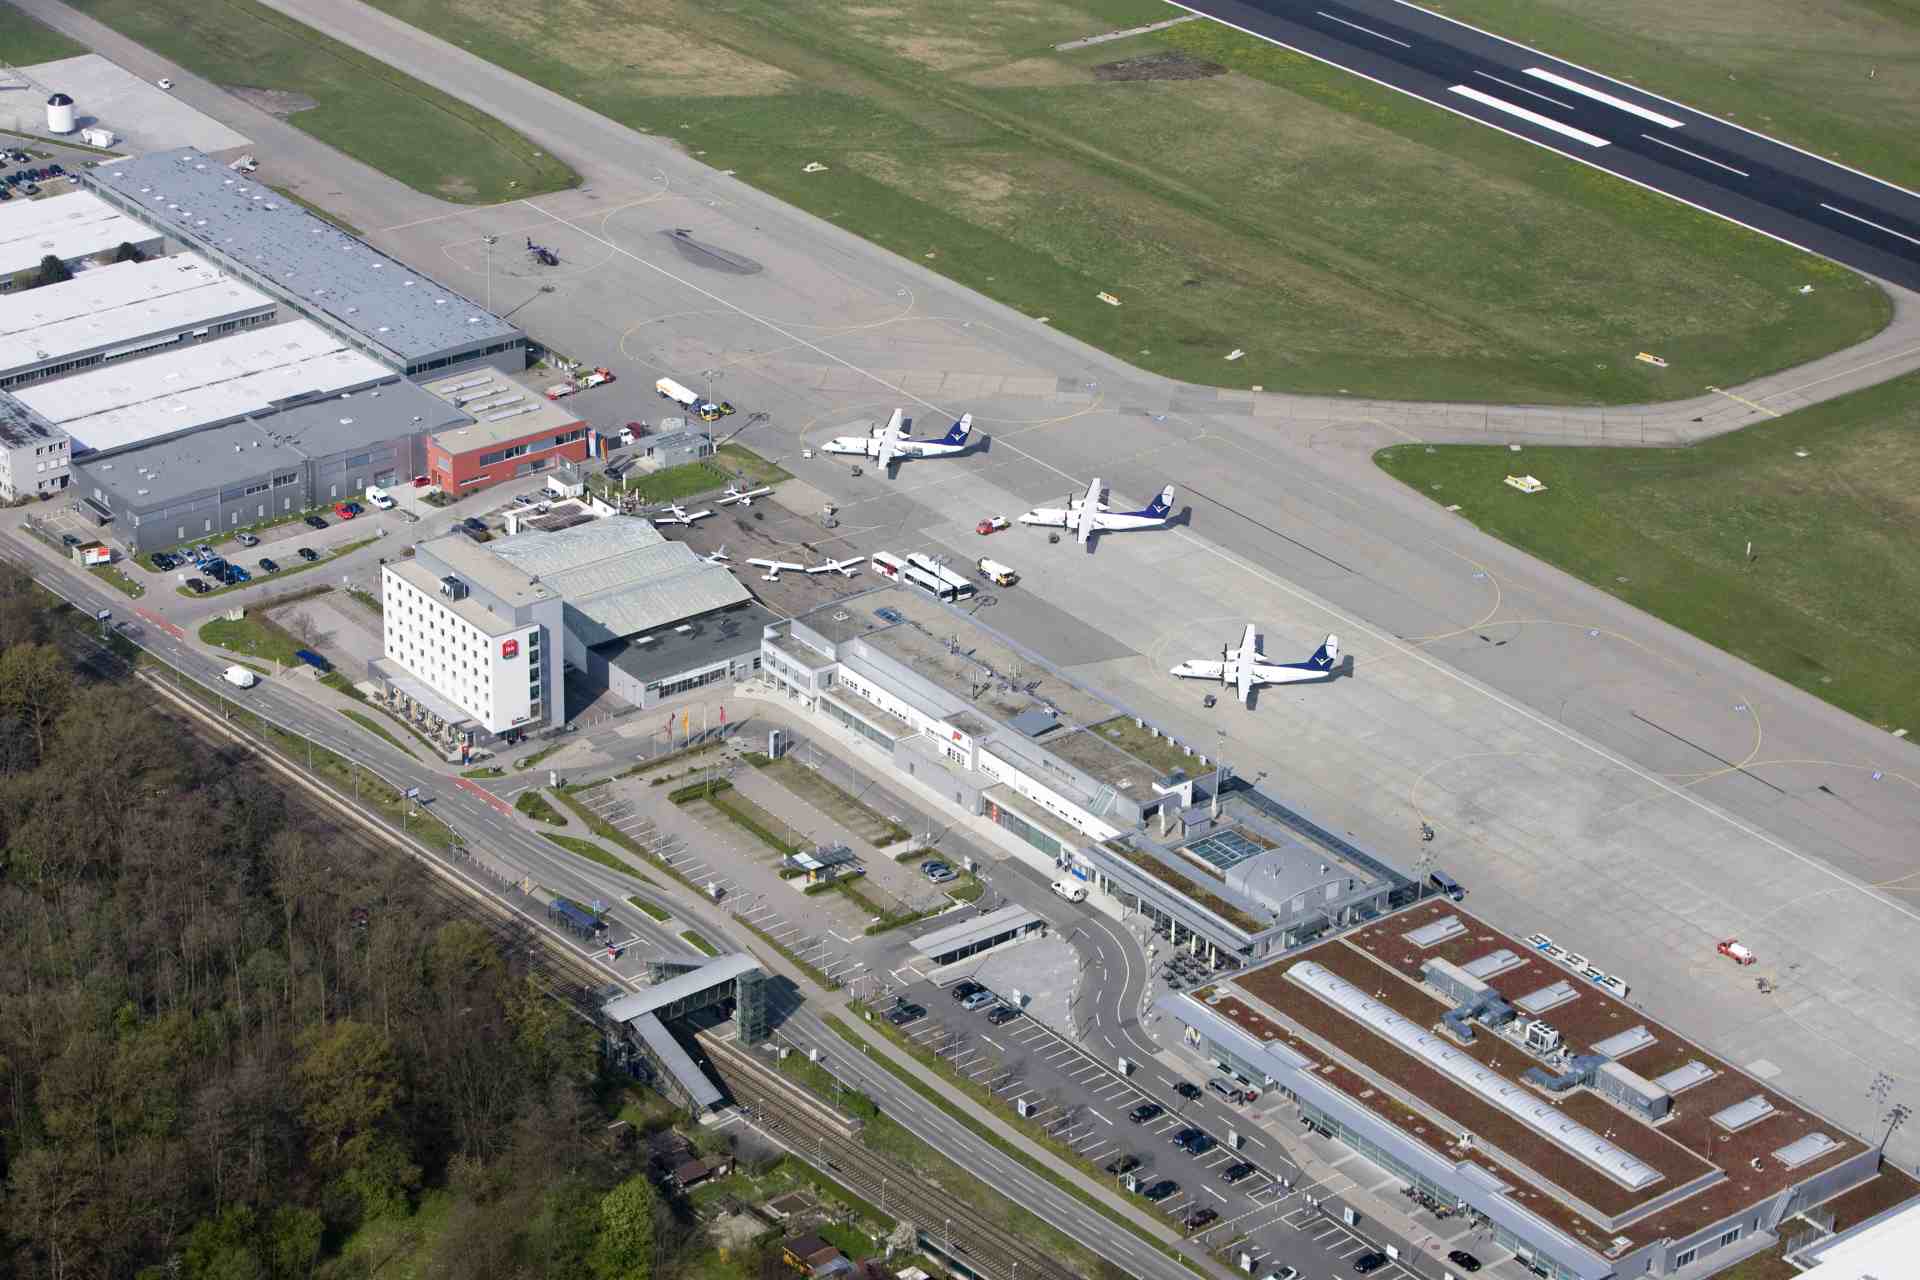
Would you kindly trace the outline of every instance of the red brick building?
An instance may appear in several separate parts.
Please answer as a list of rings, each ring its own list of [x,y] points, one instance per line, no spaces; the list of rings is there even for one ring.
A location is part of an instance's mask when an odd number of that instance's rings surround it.
[[[456,497],[508,480],[552,469],[563,461],[582,462],[587,456],[587,425],[579,417],[523,386],[486,371],[427,385],[427,389],[474,418],[472,423],[435,432],[427,439],[426,470],[433,483]]]

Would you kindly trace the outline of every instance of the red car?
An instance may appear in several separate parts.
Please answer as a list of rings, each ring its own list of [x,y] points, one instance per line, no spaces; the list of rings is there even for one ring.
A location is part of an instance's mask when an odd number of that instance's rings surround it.
[[[976,527],[976,533],[980,535],[987,535],[1010,528],[1010,522],[1006,516],[997,516],[981,520]]]
[[[351,520],[355,514],[349,503],[343,501],[335,503],[333,510],[337,517],[342,520]]]

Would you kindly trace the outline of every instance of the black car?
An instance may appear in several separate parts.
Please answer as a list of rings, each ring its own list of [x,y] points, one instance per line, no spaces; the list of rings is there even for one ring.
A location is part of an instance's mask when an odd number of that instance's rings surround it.
[[[315,529],[324,529],[328,527],[328,522],[318,514],[306,516],[304,520],[305,524]]]
[[[1218,1219],[1219,1215],[1217,1211],[1210,1207],[1202,1207],[1187,1214],[1182,1220],[1182,1224],[1187,1230],[1196,1231],[1204,1228]]]
[[[1199,1099],[1202,1095],[1202,1091],[1199,1086],[1187,1081],[1180,1081],[1174,1085],[1174,1090],[1180,1097],[1190,1100]]]
[[[1022,1016],[1019,1010],[1003,1004],[996,1007],[986,1015],[989,1023],[995,1026],[1002,1026]]]
[[[474,532],[487,532],[487,526],[484,521],[476,517],[465,517],[460,523],[462,527]]]
[[[1175,1131],[1169,1140],[1172,1145],[1185,1148],[1192,1142],[1205,1136],[1204,1131],[1198,1128],[1189,1126]]]
[[[1116,1176],[1122,1175],[1140,1167],[1141,1161],[1137,1156],[1127,1153],[1123,1153],[1107,1163],[1104,1167],[1105,1171]]]
[[[1235,1184],[1252,1176],[1257,1172],[1256,1166],[1249,1162],[1242,1161],[1234,1164],[1226,1168],[1222,1174],[1223,1181],[1230,1185]]]
[[[1159,1202],[1168,1199],[1178,1191],[1178,1184],[1171,1180],[1161,1180],[1146,1188],[1142,1193],[1145,1199],[1151,1202]]]
[[[1354,1259],[1353,1266],[1355,1272],[1361,1275],[1368,1275],[1385,1267],[1390,1260],[1384,1252],[1372,1251],[1358,1256]]]
[[[198,577],[192,577],[187,580],[185,585],[195,594],[207,594],[211,589],[205,581]]]
[[[151,560],[156,570],[164,572],[172,569],[177,562],[166,553],[153,553]]]
[[[1481,1270],[1481,1262],[1473,1255],[1463,1250],[1456,1249],[1449,1252],[1447,1256],[1449,1262],[1464,1272],[1472,1273]]]
[[[315,562],[321,557],[310,548],[302,547],[296,551],[300,558],[308,562]]]
[[[1200,1133],[1182,1145],[1189,1155],[1196,1156],[1204,1155],[1218,1145],[1216,1140],[1204,1133]]]
[[[1143,1124],[1158,1118],[1164,1114],[1164,1109],[1159,1104],[1148,1102],[1135,1107],[1129,1114],[1129,1120],[1135,1124]]]
[[[969,980],[958,983],[949,993],[954,1001],[961,1002],[972,996],[987,990],[982,984]]]
[[[924,1018],[928,1012],[923,1005],[909,1003],[899,1005],[889,1011],[886,1016],[888,1021],[897,1027],[903,1027]]]
[[[62,542],[67,547],[78,546],[81,540],[77,536],[70,534],[62,534]]]

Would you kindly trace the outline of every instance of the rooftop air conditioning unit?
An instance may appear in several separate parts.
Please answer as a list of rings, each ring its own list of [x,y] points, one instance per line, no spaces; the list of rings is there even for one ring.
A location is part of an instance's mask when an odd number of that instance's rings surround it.
[[[457,577],[449,575],[440,579],[440,592],[443,596],[456,601],[466,599],[470,593],[468,585]]]

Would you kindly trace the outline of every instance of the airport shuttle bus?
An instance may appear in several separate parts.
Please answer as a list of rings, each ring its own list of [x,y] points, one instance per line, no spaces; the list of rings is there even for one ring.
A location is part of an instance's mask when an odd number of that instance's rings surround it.
[[[938,564],[929,557],[915,553],[902,558],[886,552],[877,552],[869,559],[873,569],[884,577],[910,585],[942,601],[953,602],[966,599],[976,594],[977,588],[970,580]]]

